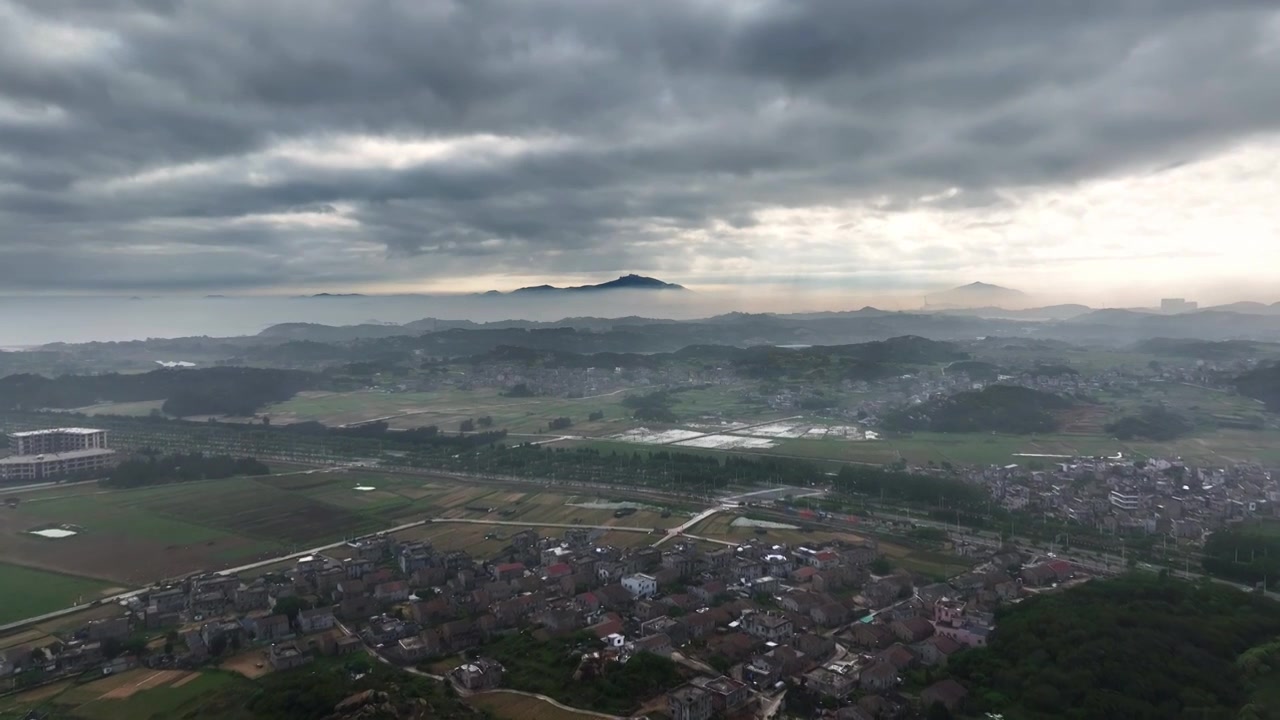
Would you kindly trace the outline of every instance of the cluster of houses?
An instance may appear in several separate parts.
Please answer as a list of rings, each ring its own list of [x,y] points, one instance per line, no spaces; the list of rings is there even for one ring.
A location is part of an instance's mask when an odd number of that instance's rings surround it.
[[[602,643],[596,661],[625,663],[640,653],[663,654],[697,671],[697,679],[669,692],[667,714],[677,720],[749,716],[788,682],[845,704],[840,717],[891,717],[909,705],[898,692],[910,668],[941,666],[960,648],[984,646],[992,630],[994,607],[1015,600],[1030,587],[1061,582],[1076,572],[1068,563],[1053,560],[1025,566],[1017,553],[995,554],[979,569],[946,582],[920,586],[905,571],[879,576],[870,570],[881,554],[875,544],[834,542],[811,546],[771,543],[763,535],[738,546],[676,542],[669,546],[622,549],[599,544],[600,531],[571,527],[555,538],[528,529],[513,533],[496,557],[480,558],[382,534],[350,541],[338,552],[301,558],[287,570],[250,578],[214,574],[192,577],[177,585],[154,588],[131,599],[118,617],[93,621],[62,647],[57,663],[81,669],[105,662],[102,645],[141,633],[172,638],[162,653],[154,649],[143,661],[155,666],[193,666],[242,648],[260,648],[265,662],[280,670],[301,666],[320,654],[342,655],[367,647],[388,660],[410,665],[457,654],[468,658],[449,675],[461,689],[482,690],[501,686],[504,668],[483,656],[483,645],[504,633],[535,628],[550,637],[588,631]],[[924,689],[949,707],[959,706],[965,693],[953,683]]]
[[[809,554],[799,547],[791,552],[799,566],[783,578],[764,608],[758,597],[736,601],[707,612],[717,612],[724,608],[740,615],[709,635],[697,651],[683,650],[693,657],[731,663],[728,673],[714,682],[698,680],[669,693],[667,715],[678,720],[698,720],[751,712],[752,698],[763,698],[785,687],[802,688],[839,706],[829,717],[853,720],[903,717],[939,702],[951,711],[960,710],[969,692],[950,678],[903,694],[905,676],[916,668],[944,668],[951,656],[965,648],[985,646],[994,628],[994,611],[1001,603],[1015,602],[1033,587],[1069,580],[1077,572],[1069,563],[1053,560],[1025,565],[1017,552],[997,553],[973,571],[944,582],[915,586],[905,574],[868,578],[855,593],[832,596],[804,581],[811,566],[798,562]],[[735,704],[738,687],[746,690],[744,705]]]
[[[1040,470],[1017,465],[967,470],[968,480],[986,485],[994,500],[1009,510],[1030,512],[1084,525],[1109,534],[1128,535],[1164,535],[1169,544],[1200,545],[1211,532],[1251,518],[1276,517],[1280,512],[1280,483],[1268,470],[1256,464],[1243,463],[1217,468],[1194,467],[1176,458],[1157,458],[1136,461],[1118,457],[1114,458],[1055,458]]]

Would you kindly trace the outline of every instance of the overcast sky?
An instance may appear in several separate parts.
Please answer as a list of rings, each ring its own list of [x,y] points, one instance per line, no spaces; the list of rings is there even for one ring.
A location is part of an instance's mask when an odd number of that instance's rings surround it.
[[[370,0],[0,0],[0,292],[212,293],[468,291],[544,282],[587,283],[634,271],[701,288],[748,292],[790,284],[861,293],[985,280],[1034,291],[1063,284],[1084,293],[1120,287],[1210,289],[1280,300],[1280,13],[1274,0],[537,0]]]

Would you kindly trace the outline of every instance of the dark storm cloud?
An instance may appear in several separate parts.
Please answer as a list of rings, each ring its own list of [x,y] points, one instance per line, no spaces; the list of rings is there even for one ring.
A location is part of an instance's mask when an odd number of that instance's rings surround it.
[[[920,196],[955,187],[963,191],[934,206],[960,208],[997,204],[1000,188],[1057,183],[1188,159],[1280,124],[1280,56],[1275,48],[1275,3],[1181,0],[779,0],[775,2],[550,0],[457,2],[0,0],[0,286],[231,287],[296,283],[319,277],[350,282],[481,271],[600,270],[671,266],[699,257],[742,256],[745,250],[717,228],[751,228],[760,210],[885,198],[886,207],[913,207]],[[311,164],[297,155],[352,136],[422,140],[484,135],[528,140],[518,151],[458,152],[415,164]],[[259,216],[326,215],[347,216],[348,225],[324,226],[245,222]],[[672,238],[691,229],[708,234],[702,247],[672,246]],[[384,247],[383,259],[342,255],[344,246]],[[64,273],[24,270],[61,260],[69,263]],[[114,260],[85,266],[85,252]],[[303,143],[297,154],[279,153],[288,143]]]

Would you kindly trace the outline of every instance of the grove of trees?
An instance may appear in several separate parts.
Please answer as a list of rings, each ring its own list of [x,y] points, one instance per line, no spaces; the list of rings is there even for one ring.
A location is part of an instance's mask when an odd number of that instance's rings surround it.
[[[950,660],[947,671],[971,692],[967,713],[997,712],[1029,720],[1123,718],[1130,720],[1166,720],[1171,718],[1234,717],[1249,699],[1249,683],[1239,659],[1253,647],[1280,635],[1280,603],[1216,583],[1194,583],[1147,575],[1092,581],[1063,592],[1038,596],[1008,608],[997,616],[997,628],[987,648],[963,651]]]
[[[207,456],[199,452],[190,454],[150,455],[125,460],[112,469],[109,475],[100,481],[101,485],[119,488],[136,487],[210,479],[220,479],[236,476],[257,476],[269,474],[269,466],[253,458],[235,458],[224,455]]]

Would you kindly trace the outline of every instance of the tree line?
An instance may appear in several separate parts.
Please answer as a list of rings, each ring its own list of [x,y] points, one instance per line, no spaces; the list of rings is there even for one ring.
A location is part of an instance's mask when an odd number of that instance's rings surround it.
[[[64,409],[88,406],[104,402],[128,402],[164,400],[163,412],[175,416],[208,415],[252,415],[264,405],[289,399],[302,390],[316,387],[319,377],[305,371],[238,367],[214,367],[194,369],[163,369],[137,374],[66,375],[55,378],[32,374],[11,375],[0,379],[0,409],[31,410],[46,408]]]
[[[258,476],[270,474],[269,466],[253,458],[235,458],[224,455],[207,456],[199,452],[162,455],[148,453],[141,457],[126,460],[115,466],[107,477],[100,481],[101,485],[118,488],[128,488],[211,479],[221,479],[236,476]]]

